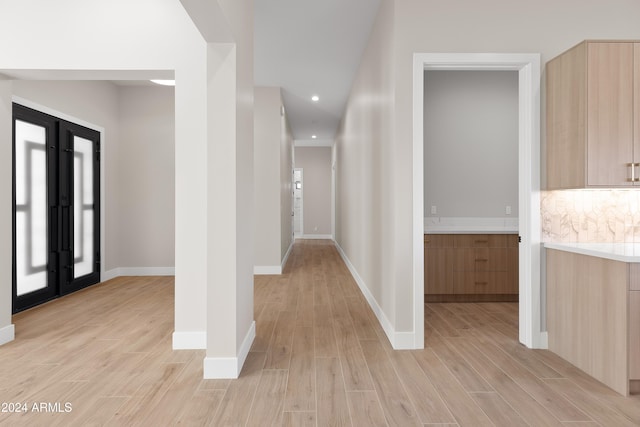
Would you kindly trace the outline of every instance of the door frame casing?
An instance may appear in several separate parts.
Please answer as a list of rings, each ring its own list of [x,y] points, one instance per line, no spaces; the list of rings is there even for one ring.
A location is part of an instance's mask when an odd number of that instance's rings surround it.
[[[107,152],[107,140],[105,136],[105,128],[74,116],[67,114],[46,106],[18,96],[12,95],[12,102],[41,112],[61,119],[99,132],[100,136],[100,159],[99,163],[100,167],[100,207],[99,211],[100,219],[100,252],[101,256],[100,265],[100,281],[105,281],[105,263],[106,259],[105,242],[105,175],[104,163]]]
[[[424,70],[518,70],[519,101],[519,168],[519,231],[522,241],[519,247],[519,341],[530,348],[547,348],[547,334],[541,330],[541,238],[540,215],[540,54],[478,53],[414,53],[413,62],[413,228],[412,234],[414,319],[414,348],[424,348],[424,182]]]
[[[303,238],[304,234],[304,175],[303,168],[294,168],[293,181],[294,201],[293,199],[294,207],[293,205],[294,217],[294,238]],[[295,191],[296,193],[295,184],[295,172],[300,170],[300,174],[301,178],[300,181],[302,184],[301,194],[300,217],[300,233],[298,234],[295,233]]]

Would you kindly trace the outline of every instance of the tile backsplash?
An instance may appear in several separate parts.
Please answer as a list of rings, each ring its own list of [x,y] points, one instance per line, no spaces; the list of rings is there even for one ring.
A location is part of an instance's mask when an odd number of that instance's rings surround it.
[[[541,192],[542,240],[546,242],[567,242],[590,243],[600,242],[611,243],[635,243],[640,242],[640,190],[613,189],[588,190],[569,190],[545,191]]]

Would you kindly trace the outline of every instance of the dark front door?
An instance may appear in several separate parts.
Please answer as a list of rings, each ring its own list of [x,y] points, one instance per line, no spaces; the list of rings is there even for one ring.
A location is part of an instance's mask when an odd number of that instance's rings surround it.
[[[13,312],[19,311],[99,282],[100,260],[99,152],[100,144],[99,132],[14,103],[13,110],[14,177],[13,228]]]

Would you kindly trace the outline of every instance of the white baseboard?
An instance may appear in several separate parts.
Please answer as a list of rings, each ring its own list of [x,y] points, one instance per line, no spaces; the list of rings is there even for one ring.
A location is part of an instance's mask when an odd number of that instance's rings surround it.
[[[15,325],[11,324],[0,329],[0,345],[2,345],[12,341],[15,339]]]
[[[333,236],[330,234],[302,234],[304,235],[300,235],[296,236],[296,239],[320,239],[325,240],[323,239],[333,240]]]
[[[540,333],[540,346],[537,348],[542,349],[548,349],[548,332],[546,331]]]
[[[339,244],[336,241],[335,245],[337,249],[359,287],[373,311],[386,334],[393,348],[397,350],[415,349],[415,332],[396,332],[393,326],[371,293],[363,280]]]
[[[105,282],[112,279],[116,278],[120,276],[119,269],[120,268],[116,268],[111,270],[105,271],[102,277],[102,281]]]
[[[175,267],[119,267],[120,276],[175,276]]]
[[[256,326],[255,321],[252,323],[238,352],[238,357],[232,357],[221,358],[211,357],[206,357],[203,362],[204,372],[204,379],[234,379],[238,378],[249,352],[256,335]]]
[[[254,275],[278,275],[282,274],[282,270],[281,266],[254,266]]]
[[[292,240],[283,258],[281,265],[281,271],[284,271],[285,266],[287,262],[293,247],[294,241]]]
[[[207,349],[207,336],[206,331],[174,331],[172,337],[172,346],[173,350],[192,350]]]
[[[407,350],[422,349],[423,347],[416,348],[416,340],[414,332],[394,332],[394,340],[392,341],[392,345],[395,350]]]
[[[102,281],[106,281],[121,276],[175,276],[175,267],[120,267],[105,272]]]

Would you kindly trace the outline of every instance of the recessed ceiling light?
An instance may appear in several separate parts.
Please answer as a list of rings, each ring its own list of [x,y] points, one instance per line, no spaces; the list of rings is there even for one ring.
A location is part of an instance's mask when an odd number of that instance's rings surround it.
[[[175,86],[175,80],[166,80],[158,79],[154,79],[150,81],[156,84],[167,86]]]
[[[319,96],[317,95],[313,95],[311,98],[312,101],[317,102],[319,101]]]
[[[313,138],[311,139],[315,139],[318,137],[315,135],[310,136]]]

